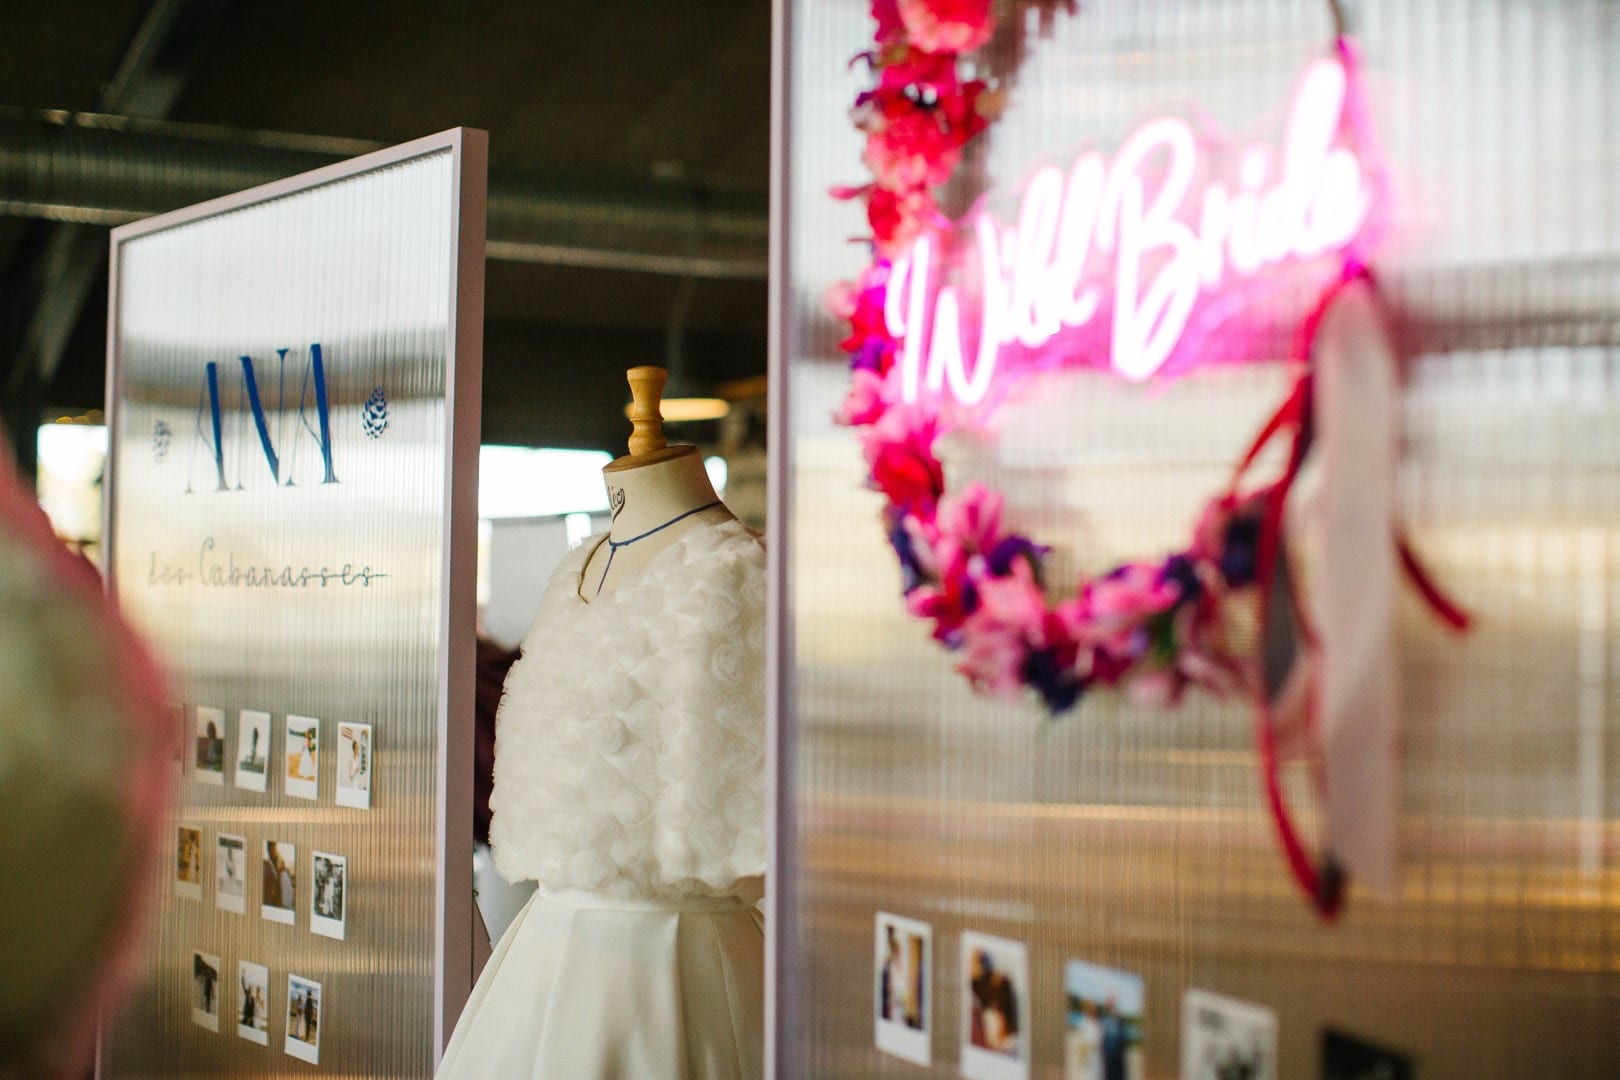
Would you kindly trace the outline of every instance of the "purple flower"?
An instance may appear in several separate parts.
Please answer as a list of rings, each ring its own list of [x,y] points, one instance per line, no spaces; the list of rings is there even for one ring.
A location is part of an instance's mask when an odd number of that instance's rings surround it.
[[[1011,573],[1016,559],[1023,558],[1038,576],[1041,560],[1050,549],[1044,546],[1038,545],[1028,538],[1014,534],[1001,539],[987,554],[986,561],[990,572],[997,577],[1004,577]]]

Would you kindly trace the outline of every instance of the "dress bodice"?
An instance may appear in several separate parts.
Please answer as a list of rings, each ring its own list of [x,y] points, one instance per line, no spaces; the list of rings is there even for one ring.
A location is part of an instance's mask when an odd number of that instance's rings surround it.
[[[498,869],[510,880],[534,878],[548,891],[581,890],[605,896],[674,899],[736,895],[765,871],[764,755],[765,583],[763,542],[742,524],[730,521],[688,530],[653,558],[636,577],[588,604],[578,596],[583,569],[600,538],[581,545],[555,571],[507,681],[498,715],[490,837]]]

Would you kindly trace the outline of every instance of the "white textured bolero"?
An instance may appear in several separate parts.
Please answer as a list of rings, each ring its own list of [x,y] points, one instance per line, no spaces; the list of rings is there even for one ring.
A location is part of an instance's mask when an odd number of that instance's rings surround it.
[[[652,559],[635,578],[588,604],[578,596],[584,567],[600,538],[580,545],[555,572],[507,682],[498,715],[491,837],[497,868],[508,880],[536,879],[544,891],[675,900],[732,895],[765,871],[764,742],[765,588],[763,543],[757,534],[735,521],[690,529]]]

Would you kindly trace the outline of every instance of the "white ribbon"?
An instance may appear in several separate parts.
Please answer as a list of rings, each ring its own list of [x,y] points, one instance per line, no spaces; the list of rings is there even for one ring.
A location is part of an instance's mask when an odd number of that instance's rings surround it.
[[[1298,503],[1303,538],[1312,557],[1303,595],[1318,638],[1310,656],[1310,737],[1321,763],[1323,780],[1324,848],[1357,881],[1386,895],[1396,888],[1401,775],[1400,674],[1395,645],[1395,595],[1399,571],[1394,480],[1400,443],[1398,365],[1389,333],[1367,282],[1349,283],[1324,314],[1314,346],[1313,492]]]

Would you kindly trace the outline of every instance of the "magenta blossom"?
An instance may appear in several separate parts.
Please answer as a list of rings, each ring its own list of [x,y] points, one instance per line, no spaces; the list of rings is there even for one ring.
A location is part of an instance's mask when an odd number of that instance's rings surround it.
[[[925,188],[912,188],[897,192],[884,187],[873,187],[867,202],[867,218],[878,253],[886,257],[896,256],[910,245],[929,227],[941,219],[934,196]]]
[[[1030,649],[1030,639],[1039,634],[1046,615],[1044,596],[1026,568],[1005,577],[983,581],[978,589],[979,607],[963,622],[962,631],[964,653],[958,669],[978,691],[1009,701],[1018,700],[1024,685],[1023,671]]]
[[[962,628],[965,621],[979,606],[978,586],[974,569],[975,561],[957,542],[942,538],[935,546],[933,554],[936,565],[936,576],[933,582],[920,586],[907,595],[907,607],[911,614],[934,621],[933,637],[951,647],[958,647],[962,640]]]
[[[994,550],[1001,537],[1001,515],[1004,503],[1003,496],[974,481],[958,492],[946,494],[940,501],[937,519],[937,526],[942,536],[954,541],[969,552],[984,555]]]
[[[943,184],[955,170],[960,160],[960,145],[963,140],[928,109],[915,107],[895,110],[869,126],[863,159],[878,181],[879,189],[897,192]]]
[[[1138,657],[1146,648],[1144,626],[1150,618],[1169,610],[1180,597],[1180,590],[1175,583],[1164,578],[1155,565],[1141,563],[1124,564],[1107,575],[1088,582],[1081,593],[1081,609],[1091,635],[1098,646],[1117,656]]]
[[[914,406],[888,409],[875,423],[864,429],[861,438],[873,486],[883,493],[893,507],[928,521],[933,519],[937,502],[944,489],[943,470],[932,449],[937,433],[937,420]]]
[[[867,368],[854,370],[849,388],[843,401],[833,418],[836,423],[846,426],[864,426],[872,424],[881,418],[889,406],[884,395],[884,380]]]
[[[911,40],[918,48],[935,53],[964,53],[980,48],[991,38],[994,26],[989,0],[898,0],[899,15]]]

